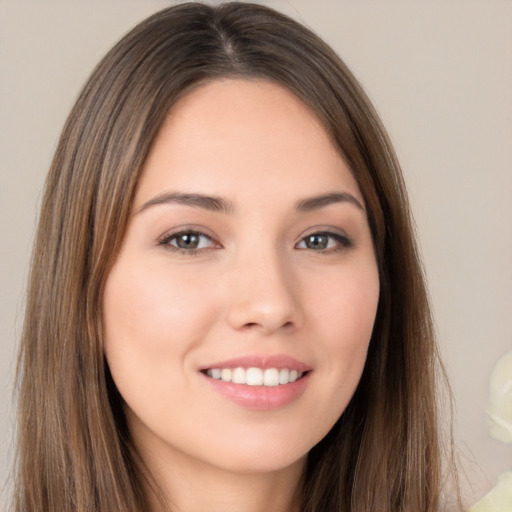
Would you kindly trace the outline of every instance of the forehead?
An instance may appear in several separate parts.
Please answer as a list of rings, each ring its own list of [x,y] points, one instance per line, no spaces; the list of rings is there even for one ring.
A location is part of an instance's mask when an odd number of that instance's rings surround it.
[[[348,167],[332,143],[329,135],[316,115],[292,93],[282,86],[262,80],[228,79],[214,81],[193,90],[180,99],[171,109],[154,142],[144,167],[135,202],[139,203],[167,189],[205,191],[214,195],[236,194],[257,190],[263,193],[279,191],[284,198],[286,192],[296,196],[322,193],[335,188],[347,190],[362,200],[357,184]]]

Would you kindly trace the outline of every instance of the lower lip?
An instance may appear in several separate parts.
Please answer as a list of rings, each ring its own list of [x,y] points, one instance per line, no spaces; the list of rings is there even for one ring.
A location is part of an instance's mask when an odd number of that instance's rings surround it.
[[[311,372],[309,372],[302,377],[294,382],[282,385],[274,386],[252,386],[227,382],[209,377],[203,374],[207,381],[215,390],[226,398],[246,408],[259,411],[269,411],[278,409],[287,406],[299,398],[305,390],[308,384],[310,378]]]

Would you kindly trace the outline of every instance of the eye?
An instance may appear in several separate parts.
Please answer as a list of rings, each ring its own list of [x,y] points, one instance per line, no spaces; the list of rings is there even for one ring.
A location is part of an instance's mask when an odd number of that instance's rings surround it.
[[[172,250],[188,253],[192,253],[203,250],[215,247],[216,244],[211,237],[201,232],[190,230],[185,230],[169,235],[160,240],[159,245],[164,246]]]
[[[351,241],[348,237],[336,233],[328,232],[318,232],[307,235],[295,246],[299,249],[307,249],[322,252],[335,252],[352,246],[353,245]]]

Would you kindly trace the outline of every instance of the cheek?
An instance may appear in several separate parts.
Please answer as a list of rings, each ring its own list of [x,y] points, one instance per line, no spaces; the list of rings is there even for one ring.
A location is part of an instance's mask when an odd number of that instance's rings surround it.
[[[171,339],[180,340],[184,332],[198,330],[207,324],[211,313],[215,306],[212,294],[206,293],[200,277],[194,279],[178,270],[172,272],[164,265],[145,262],[140,265],[130,261],[121,261],[113,268],[107,280],[104,297],[104,315],[107,333],[107,346],[118,342],[120,337],[127,341],[143,343],[146,348],[158,348],[159,344],[163,344],[162,348],[168,346]]]
[[[165,381],[172,385],[171,380],[180,378],[188,353],[203,340],[218,315],[213,293],[205,293],[200,277],[193,279],[184,276],[182,272],[170,272],[168,266],[147,261],[140,265],[125,258],[118,261],[108,277],[105,289],[103,314],[105,331],[105,354],[115,382],[122,394],[124,389],[132,389],[135,381],[141,393],[155,390],[147,390],[151,382]]]
[[[316,303],[317,330],[323,334],[319,339],[323,340],[322,348],[325,366],[326,392],[322,398],[324,411],[328,409],[332,424],[336,421],[348,404],[359,382],[365,363],[375,320],[379,296],[379,278],[375,264],[350,267],[346,272],[338,272],[331,280],[330,293],[319,294],[316,298],[310,298],[311,303]]]
[[[378,304],[380,287],[377,267],[372,258],[369,262],[350,266],[333,274],[329,280],[324,281],[330,284],[326,290],[320,290],[308,300],[311,304],[315,304],[315,315],[319,323],[326,332],[333,350],[337,347],[341,350],[352,348],[357,351],[361,347],[367,346],[373,329]]]

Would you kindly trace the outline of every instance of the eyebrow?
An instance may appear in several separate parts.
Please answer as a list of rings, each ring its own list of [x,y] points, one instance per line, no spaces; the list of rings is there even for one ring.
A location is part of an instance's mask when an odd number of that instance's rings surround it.
[[[361,203],[356,197],[349,193],[343,192],[332,193],[324,194],[309,198],[303,199],[296,204],[296,210],[303,212],[308,212],[319,209],[326,206],[337,203],[350,203],[365,213],[365,209]]]
[[[136,214],[146,210],[152,206],[170,204],[179,204],[221,213],[233,213],[235,210],[234,204],[226,199],[216,196],[211,196],[198,193],[165,192],[154,197],[145,203],[137,210]],[[361,203],[356,197],[349,193],[343,192],[333,192],[312,197],[301,200],[296,203],[295,209],[300,212],[308,212],[316,210],[335,203],[348,203],[353,205],[365,213],[365,209]]]
[[[230,202],[220,197],[215,196],[211,196],[195,193],[166,192],[158,195],[143,204],[141,208],[136,212],[137,214],[155,205],[172,204],[174,203],[208,210],[216,212],[226,213],[230,213],[234,211],[234,205]]]

